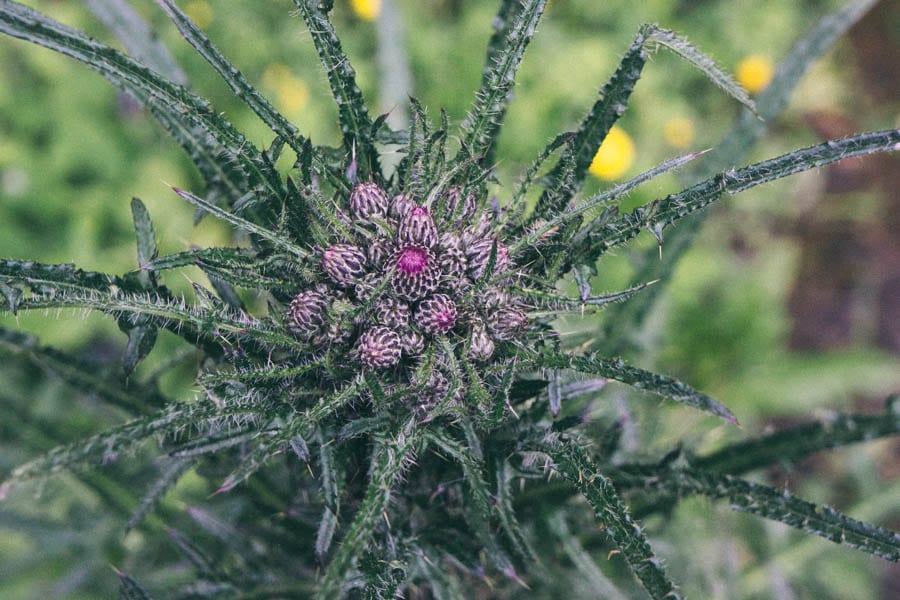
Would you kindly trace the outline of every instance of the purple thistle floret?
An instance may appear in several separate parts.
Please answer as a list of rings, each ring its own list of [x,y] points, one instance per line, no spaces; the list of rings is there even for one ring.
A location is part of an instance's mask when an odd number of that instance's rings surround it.
[[[435,257],[431,250],[424,246],[414,245],[407,245],[399,249],[395,254],[393,260],[394,272],[391,281],[391,285],[395,294],[402,299],[409,301],[415,301],[425,296],[436,289],[440,281],[440,272],[437,267]]]

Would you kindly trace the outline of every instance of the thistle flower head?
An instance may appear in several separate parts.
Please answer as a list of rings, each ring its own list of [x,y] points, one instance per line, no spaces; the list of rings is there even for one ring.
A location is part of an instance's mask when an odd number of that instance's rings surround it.
[[[296,337],[310,342],[313,355],[326,348],[334,364],[343,364],[352,369],[361,366],[380,371],[390,391],[420,368],[434,360],[427,400],[418,382],[407,402],[418,410],[435,405],[450,379],[460,381],[463,390],[467,376],[459,368],[459,360],[475,361],[481,365],[493,360],[505,360],[508,354],[498,351],[528,328],[527,317],[505,277],[483,283],[486,273],[501,275],[509,272],[512,262],[506,245],[497,234],[489,235],[494,218],[480,212],[474,193],[464,195],[460,186],[452,186],[437,200],[441,219],[437,222],[428,207],[416,203],[411,194],[401,190],[391,196],[376,183],[366,182],[353,186],[344,209],[355,226],[353,243],[335,238],[321,253],[321,278],[293,299],[286,318],[287,326]],[[449,347],[454,356],[446,356]]]

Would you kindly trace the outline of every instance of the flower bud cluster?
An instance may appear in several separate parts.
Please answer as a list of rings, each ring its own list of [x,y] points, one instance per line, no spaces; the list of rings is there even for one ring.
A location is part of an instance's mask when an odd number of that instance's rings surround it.
[[[438,359],[439,368],[430,369],[427,382],[417,382],[413,374],[426,357],[440,355],[448,346],[434,341],[445,336],[460,358],[478,362],[490,361],[502,343],[511,341],[529,326],[521,301],[509,294],[508,284],[514,276],[512,260],[503,242],[492,231],[492,220],[481,213],[473,195],[463,196],[461,189],[453,187],[431,206],[422,205],[409,195],[400,193],[392,198],[376,183],[360,183],[351,190],[347,210],[355,239],[338,241],[320,250],[317,255],[318,283],[294,296],[286,315],[286,327],[297,337],[313,345],[340,351],[353,363],[428,388],[432,401],[438,402],[454,378],[446,369],[454,360]]]

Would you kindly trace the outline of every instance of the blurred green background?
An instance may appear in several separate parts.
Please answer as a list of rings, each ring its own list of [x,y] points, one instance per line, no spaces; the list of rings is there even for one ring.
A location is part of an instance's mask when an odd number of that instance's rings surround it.
[[[739,418],[743,429],[720,425],[711,418],[644,399],[630,400],[638,458],[653,459],[680,443],[701,453],[729,441],[835,411],[878,411],[885,395],[900,388],[900,171],[896,156],[850,161],[758,188],[718,205],[639,336],[644,346],[629,359],[683,379],[726,403]],[[185,156],[149,116],[88,69],[54,53],[13,39],[0,38],[0,257],[74,263],[85,269],[122,273],[136,266],[129,198],[141,197],[154,218],[161,254],[230,241],[229,229],[207,218],[194,228],[192,211],[168,189],[167,183],[200,191],[201,182]],[[680,31],[732,73],[749,56],[775,63],[816,20],[843,3],[823,0],[697,1],[553,0],[526,55],[498,152],[499,198],[509,195],[518,177],[553,136],[576,126],[644,22]],[[727,505],[700,500],[686,502],[667,524],[651,520],[655,543],[689,598],[870,598],[900,596],[900,572],[886,563],[779,526],[729,512]],[[882,2],[800,82],[788,108],[749,156],[748,163],[841,135],[899,126],[900,120],[900,3]],[[335,108],[311,42],[289,1],[196,0],[179,2],[227,56],[316,144],[339,145]],[[64,579],[74,562],[120,565],[136,533],[122,540],[121,523],[107,519],[97,493],[69,482],[79,493],[33,506],[21,493],[0,510],[0,598],[81,597],[110,593],[110,581],[95,588]],[[477,87],[497,2],[452,0],[406,0],[398,3],[404,32],[391,41],[407,48],[413,94],[437,117],[444,107],[452,125],[462,122]],[[634,159],[614,181],[624,180],[673,156],[714,146],[739,114],[739,107],[684,62],[661,50],[648,65],[620,125],[634,146]],[[828,505],[900,530],[900,447],[894,440],[848,448],[756,476]],[[68,403],[58,382],[38,382],[39,369],[23,370],[0,357],[0,402],[34,404],[34,435],[57,428],[29,449],[11,442],[14,423],[0,425],[0,477],[40,447],[98,429],[119,417],[86,402]],[[257,145],[269,144],[273,135],[228,90],[150,0],[132,3],[171,51],[195,91],[208,98]],[[44,342],[100,360],[120,352],[125,339],[109,319],[76,313],[0,316],[0,325],[35,332]],[[378,23],[338,0],[332,17],[373,111],[390,110],[401,120],[407,107],[385,101],[377,64]],[[65,552],[21,534],[22,516],[48,513],[64,522],[78,518],[102,524]],[[116,47],[120,45],[83,2],[42,0],[24,3]],[[637,254],[657,243],[649,234],[602,263],[595,291],[611,291],[628,285]],[[629,207],[680,189],[677,175],[650,181],[627,200]],[[179,350],[178,342],[166,336],[142,369],[146,372]],[[188,292],[192,278],[205,283],[200,272],[186,271],[181,279],[169,275],[167,285]],[[607,392],[603,412],[625,411],[621,388]],[[597,325],[572,316],[560,326],[581,332]],[[612,181],[591,178],[584,194],[611,186]]]

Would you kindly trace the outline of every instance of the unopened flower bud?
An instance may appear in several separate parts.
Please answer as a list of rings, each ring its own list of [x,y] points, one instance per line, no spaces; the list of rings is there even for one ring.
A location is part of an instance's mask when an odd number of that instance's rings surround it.
[[[409,307],[404,303],[394,298],[382,298],[376,303],[374,311],[375,321],[383,325],[393,329],[401,329],[406,327],[409,322]]]
[[[407,330],[401,338],[401,344],[403,352],[408,356],[412,357],[420,355],[424,349],[425,339],[422,334],[414,330]]]
[[[492,313],[494,318],[488,321],[488,328],[490,332],[496,340],[507,341],[511,340],[526,327],[528,322],[527,315],[521,310],[517,308],[507,306],[505,307],[500,307]]]
[[[465,276],[467,260],[464,252],[457,247],[451,246],[440,251],[437,262],[444,279],[449,281],[461,279]]]
[[[417,244],[432,248],[437,245],[438,239],[438,233],[434,220],[426,207],[417,206],[405,214],[400,221],[397,232],[398,243],[403,244]]]
[[[399,220],[403,218],[407,213],[418,206],[414,199],[409,194],[398,194],[391,199],[389,214],[392,218]]]
[[[510,262],[509,254],[504,244],[495,238],[481,238],[466,247],[467,268],[469,276],[475,281],[480,280],[484,275],[488,266],[493,249],[496,243],[496,253],[492,273],[497,274],[504,272],[509,268]]]
[[[325,317],[328,305],[328,298],[323,294],[314,290],[306,290],[295,296],[292,300],[287,313],[286,326],[291,332],[298,336],[309,340],[321,329],[325,322]]]
[[[375,368],[386,368],[396,365],[401,359],[401,349],[400,336],[392,330],[383,326],[376,326],[363,333],[357,341],[356,352],[359,359],[364,365]]]
[[[462,198],[462,189],[458,186],[452,186],[447,191],[445,200],[447,211],[447,217],[452,219],[457,222],[467,222],[474,216],[476,209],[476,203],[474,195],[470,193],[466,197],[464,202]]]
[[[322,263],[323,268],[330,279],[337,284],[347,286],[351,285],[365,273],[365,267],[366,258],[361,249],[354,245],[342,243],[333,245],[326,249],[323,254]]]
[[[494,352],[495,347],[494,343],[489,336],[483,324],[477,322],[472,331],[471,342],[469,348],[469,355],[472,359],[480,361],[488,360]]]
[[[382,270],[385,266],[388,260],[394,252],[394,247],[389,240],[383,237],[376,237],[367,243],[366,247],[369,263],[371,267],[377,270]]]
[[[374,217],[384,218],[387,214],[388,210],[388,198],[386,193],[377,184],[370,182],[358,183],[352,190],[349,199],[349,209],[351,214],[355,219],[366,221]]]
[[[458,315],[456,305],[450,297],[444,294],[434,294],[421,302],[416,311],[415,322],[418,327],[427,334],[434,335],[441,335],[451,330],[455,324]]]

